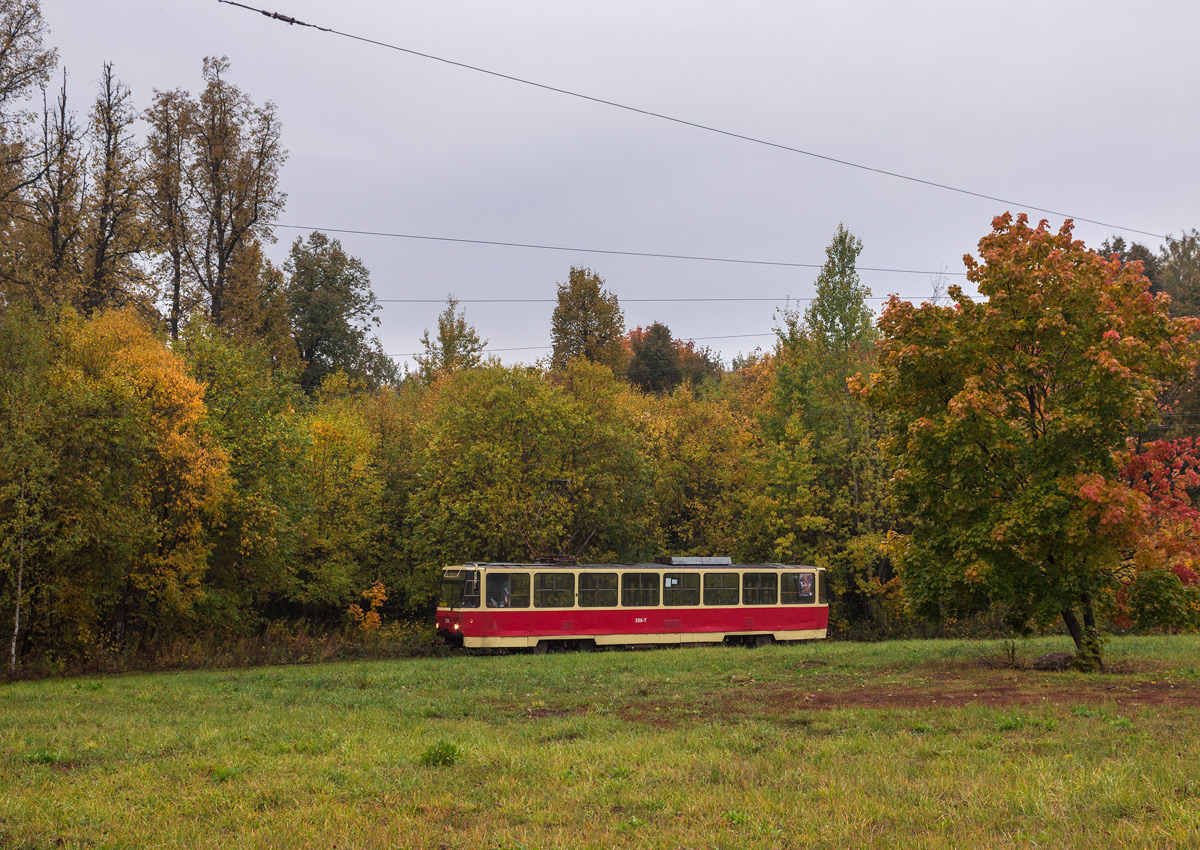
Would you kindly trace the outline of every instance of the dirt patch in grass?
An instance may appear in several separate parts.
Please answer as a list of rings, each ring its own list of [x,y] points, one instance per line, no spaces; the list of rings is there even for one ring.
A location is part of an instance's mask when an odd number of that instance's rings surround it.
[[[1200,686],[1188,683],[1132,681],[1128,682],[1048,682],[1045,675],[988,682],[953,679],[925,682],[921,687],[867,685],[845,690],[766,688],[751,693],[726,696],[722,710],[745,713],[750,702],[754,712],[776,713],[782,711],[802,709],[953,707],[963,705],[1007,706],[1012,705],[1111,703],[1124,707],[1155,705],[1183,707],[1200,707]]]

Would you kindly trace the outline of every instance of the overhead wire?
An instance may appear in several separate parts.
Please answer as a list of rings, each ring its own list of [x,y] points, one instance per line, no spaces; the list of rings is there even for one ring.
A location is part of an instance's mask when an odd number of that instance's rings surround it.
[[[509,74],[423,52],[375,39],[305,22],[292,17],[231,0],[218,0],[219,3],[258,13],[271,19],[422,58],[516,83],[727,137],[880,175],[1019,208],[1071,219],[1121,231],[1166,239],[1164,235],[1137,228],[1132,228],[1004,198],[857,162],[693,121]]]
[[[773,337],[777,335],[775,332],[762,333],[679,338],[678,342],[696,342],[727,339],[735,339]],[[543,346],[530,346],[482,349],[480,353],[494,353],[520,351],[531,351],[552,350],[552,346],[545,345]],[[423,356],[425,352],[412,352],[397,354],[385,354],[386,357],[394,358]]]
[[[508,247],[578,253],[582,253],[723,263],[798,268],[822,268],[824,264],[802,262],[765,260],[609,249],[570,247],[544,244],[403,233],[342,228],[314,227],[301,225],[276,223],[274,227],[290,229],[402,239]],[[931,271],[886,267],[856,266],[856,270],[883,273],[959,276],[965,276],[966,272]]]

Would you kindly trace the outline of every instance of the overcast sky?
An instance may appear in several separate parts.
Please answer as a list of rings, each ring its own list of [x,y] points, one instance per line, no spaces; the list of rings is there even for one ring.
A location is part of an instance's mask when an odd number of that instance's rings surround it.
[[[1198,4],[1194,2],[893,2],[497,1],[248,0],[253,5],[341,31],[869,166],[1157,234],[1200,226]],[[840,221],[865,242],[861,265],[956,272],[1004,205],[675,125],[309,29],[291,27],[212,0],[41,0],[76,107],[86,114],[103,61],[110,60],[143,109],[155,88],[199,90],[202,57],[228,55],[232,79],[257,102],[276,102],[290,156],[281,174],[288,201],[282,224],[634,251],[817,263]],[[332,234],[368,265],[378,298],[461,298],[470,320],[495,349],[548,346],[552,303],[472,304],[471,298],[552,298],[572,264],[590,267],[622,298],[629,327],[664,320],[677,337],[699,339],[725,356],[770,345],[775,303],[650,303],[630,298],[811,296],[817,270],[598,255]],[[388,353],[412,353],[443,305],[384,303],[380,336]],[[925,296],[932,289],[928,274],[862,273],[875,295]],[[1075,233],[1095,247],[1115,229],[1080,223]],[[298,231],[281,229],[269,255],[281,262]],[[506,362],[535,360],[548,352],[534,349],[501,353]],[[1125,234],[1156,248],[1159,238]]]

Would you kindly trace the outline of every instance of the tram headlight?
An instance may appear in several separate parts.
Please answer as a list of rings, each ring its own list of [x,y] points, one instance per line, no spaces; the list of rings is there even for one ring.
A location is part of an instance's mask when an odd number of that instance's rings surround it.
[[[454,623],[453,626],[453,630],[458,631],[460,627],[458,623]]]

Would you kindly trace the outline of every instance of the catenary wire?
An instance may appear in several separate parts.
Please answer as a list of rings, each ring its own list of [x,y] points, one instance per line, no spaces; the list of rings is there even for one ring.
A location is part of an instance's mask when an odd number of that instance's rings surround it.
[[[1071,219],[1121,231],[1166,239],[1162,234],[1069,214],[1060,211],[1006,199],[996,196],[868,165],[692,121],[508,74],[422,52],[379,40],[305,22],[292,17],[230,0],[217,0],[222,4],[238,7],[289,24],[313,29],[330,34],[525,85],[727,137],[860,170],[1002,204]]]
[[[775,332],[765,333],[694,337],[680,338],[680,342],[695,342],[726,339],[761,338],[777,336]],[[553,346],[524,346],[520,347],[492,348],[482,349],[480,353],[493,353],[519,351],[534,351],[551,350]],[[394,358],[424,356],[425,352],[414,352],[398,354],[386,354],[385,356]]]
[[[278,228],[403,239],[508,247],[567,252],[685,260],[694,261],[799,268],[822,268],[824,263],[813,263],[718,257],[609,249],[571,247],[542,244],[377,231],[340,228],[314,227],[291,224],[273,224]],[[926,275],[965,276],[967,272],[931,271],[885,267],[856,266],[856,271]]]

